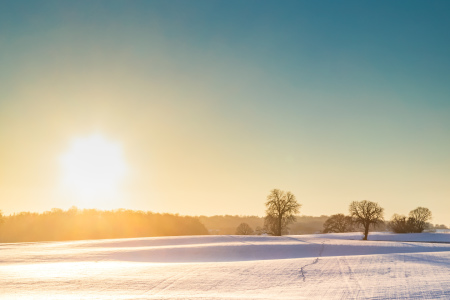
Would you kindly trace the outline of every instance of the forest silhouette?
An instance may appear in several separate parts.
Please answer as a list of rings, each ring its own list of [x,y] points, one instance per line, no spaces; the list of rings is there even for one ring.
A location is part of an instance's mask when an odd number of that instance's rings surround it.
[[[181,216],[177,214],[145,212],[122,209],[114,210],[80,209],[73,207],[66,211],[56,208],[42,213],[22,212],[3,217],[3,221],[0,225],[0,242],[25,242],[48,241],[80,240],[89,239],[128,238],[138,237],[161,236],[196,235],[208,234],[207,230],[197,217]]]

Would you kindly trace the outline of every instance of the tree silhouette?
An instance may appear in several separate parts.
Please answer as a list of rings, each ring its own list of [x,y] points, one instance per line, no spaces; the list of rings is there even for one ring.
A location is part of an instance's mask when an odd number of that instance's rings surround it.
[[[326,220],[323,226],[324,228],[323,232],[326,233],[333,233],[348,232],[352,230],[353,226],[353,221],[351,217],[350,216],[346,216],[343,214],[335,214]]]
[[[391,219],[391,220],[388,225],[391,230],[396,233],[407,233],[411,232],[411,221],[406,216],[402,215],[394,214]]]
[[[409,215],[409,219],[411,220],[412,232],[421,233],[426,227],[426,225],[427,221],[431,220],[432,216],[432,215],[431,211],[427,208],[422,207],[418,207],[410,212]]]
[[[370,225],[374,225],[383,221],[383,213],[384,209],[379,206],[378,203],[373,202],[366,200],[362,201],[354,201],[350,204],[349,209],[350,215],[354,220],[357,223],[361,224],[364,228],[364,236],[363,240],[367,240]]]
[[[250,235],[254,234],[254,232],[252,228],[246,223],[241,223],[236,229],[235,235]]]
[[[91,209],[84,209],[80,210],[70,209],[66,211],[59,209],[53,209],[42,213],[23,212],[4,217],[5,222],[0,227],[0,242],[29,242],[42,241],[98,239],[161,236],[190,235],[205,235],[209,232],[197,217],[183,216],[172,214],[164,214],[122,209],[106,211]]]
[[[301,206],[296,200],[294,195],[290,192],[285,192],[278,189],[273,189],[268,196],[265,204],[266,206],[265,229],[266,227],[267,232],[273,235],[280,236],[288,230],[287,225],[295,221],[295,214],[299,214],[299,209]]]
[[[427,223],[432,217],[431,211],[427,208],[419,207],[409,212],[409,218],[403,215],[394,214],[389,224],[389,228],[396,233],[421,233],[427,227]]]

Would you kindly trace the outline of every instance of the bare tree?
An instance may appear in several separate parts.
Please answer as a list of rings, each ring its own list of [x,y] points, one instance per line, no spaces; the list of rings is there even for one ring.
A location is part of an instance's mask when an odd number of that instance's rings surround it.
[[[364,228],[364,240],[367,240],[370,225],[374,225],[383,221],[383,213],[384,209],[379,206],[378,203],[373,202],[366,200],[361,201],[354,201],[350,204],[349,209],[350,215],[354,220],[357,223],[361,224]]]
[[[254,232],[252,228],[246,223],[241,223],[236,229],[235,235],[250,235],[254,234]]]
[[[326,233],[331,233],[348,232],[352,230],[353,228],[353,221],[351,217],[350,216],[346,216],[343,214],[335,214],[328,218],[323,225],[324,229],[323,232]]]
[[[427,208],[422,207],[418,207],[410,212],[409,214],[409,218],[412,226],[412,232],[421,233],[426,227],[427,221],[431,220],[432,216],[432,215],[431,211]]]
[[[403,215],[394,214],[391,219],[391,220],[388,225],[391,230],[396,233],[406,233],[410,232],[411,228],[411,226],[410,219]]]
[[[266,208],[265,227],[269,233],[273,235],[280,236],[288,230],[287,225],[295,221],[295,214],[299,214],[299,209],[301,206],[296,200],[294,195],[290,192],[285,192],[278,189],[273,189],[268,196],[265,204]]]
[[[389,224],[390,229],[396,233],[420,233],[429,225],[428,221],[432,218],[432,212],[427,208],[422,207],[418,207],[410,212],[408,217],[401,215],[394,214]]]

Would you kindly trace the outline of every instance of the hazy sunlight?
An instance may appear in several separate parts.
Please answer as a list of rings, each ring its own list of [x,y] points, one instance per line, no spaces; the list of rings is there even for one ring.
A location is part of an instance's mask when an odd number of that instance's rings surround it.
[[[68,188],[84,200],[91,200],[97,197],[112,197],[116,196],[118,192],[117,187],[126,174],[127,167],[123,157],[121,148],[119,144],[109,141],[100,135],[96,134],[87,137],[74,139],[70,147],[66,153],[59,158],[63,169],[63,176],[62,180],[64,187]]]

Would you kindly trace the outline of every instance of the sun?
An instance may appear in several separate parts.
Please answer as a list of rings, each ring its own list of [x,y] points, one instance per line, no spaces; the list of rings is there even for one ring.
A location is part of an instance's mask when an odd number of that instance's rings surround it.
[[[102,135],[94,134],[89,136],[72,140],[70,147],[67,152],[60,157],[60,162],[62,169],[62,182],[63,186],[87,203],[96,199],[104,199],[118,196],[120,183],[124,180],[128,169],[124,159],[122,149],[119,143],[112,142],[106,139]]]

